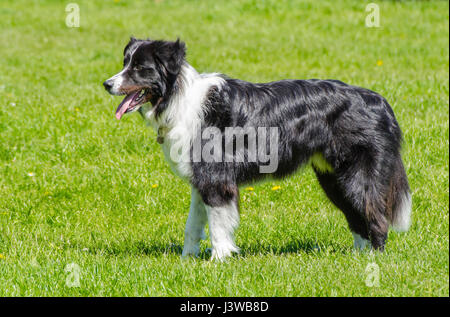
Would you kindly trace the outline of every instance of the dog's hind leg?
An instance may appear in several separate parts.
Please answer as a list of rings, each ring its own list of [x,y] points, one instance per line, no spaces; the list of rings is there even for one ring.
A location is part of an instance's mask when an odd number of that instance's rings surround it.
[[[205,238],[204,232],[204,228],[207,222],[207,218],[205,206],[200,195],[196,189],[193,186],[192,188],[190,210],[186,224],[185,231],[185,238],[183,251],[181,256],[185,257],[191,255],[197,256],[199,252],[199,244],[200,240]]]
[[[316,171],[318,175],[319,180],[328,193],[327,194],[330,198],[345,214],[349,223],[350,228],[354,234],[356,245],[360,239],[370,240],[372,248],[376,250],[383,251],[386,243],[389,227],[389,221],[390,213],[388,203],[389,186],[383,177],[389,173],[391,166],[387,160],[379,164],[382,168],[378,167],[381,171],[376,171],[372,163],[365,155],[351,162],[348,161],[344,164],[345,168],[341,168],[335,172],[337,176],[331,175],[325,176]],[[329,187],[333,188],[331,191]]]
[[[319,181],[319,182],[327,196],[335,206],[339,208],[344,214],[347,220],[349,227],[352,232],[354,239],[354,248],[362,250],[370,246],[368,224],[363,214],[355,208],[353,204],[346,198],[340,186],[334,173],[320,170],[313,165],[313,168]]]
[[[401,232],[407,231],[411,222],[411,199],[409,185],[401,158],[399,153],[393,152],[394,157],[383,163],[384,171],[377,176],[370,176],[373,179],[364,179],[368,176],[361,177],[360,181],[364,184],[371,184],[365,190],[365,211],[369,226],[369,234],[372,246],[376,250],[383,251],[386,243],[389,228],[390,224],[394,230]]]

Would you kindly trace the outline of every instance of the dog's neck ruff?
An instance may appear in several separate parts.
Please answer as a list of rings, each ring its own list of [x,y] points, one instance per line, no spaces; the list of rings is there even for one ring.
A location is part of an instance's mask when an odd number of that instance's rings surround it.
[[[154,129],[158,133],[157,142],[161,144],[165,155],[175,173],[183,177],[190,177],[192,174],[190,163],[189,153],[185,153],[178,157],[176,163],[172,158],[171,154],[172,145],[176,145],[185,149],[189,149],[192,143],[195,133],[202,123],[204,116],[204,102],[208,93],[212,87],[221,87],[225,82],[224,78],[219,74],[215,73],[207,74],[199,74],[192,66],[185,62],[182,67],[171,95],[166,108],[157,118],[155,115],[155,108],[148,104],[143,106],[142,113],[144,118]]]

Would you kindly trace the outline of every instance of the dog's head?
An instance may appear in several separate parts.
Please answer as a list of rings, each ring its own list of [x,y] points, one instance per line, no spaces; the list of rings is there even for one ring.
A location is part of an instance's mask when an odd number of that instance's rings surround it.
[[[185,44],[178,40],[174,42],[167,41],[140,40],[131,38],[124,50],[124,59],[122,71],[105,81],[103,84],[105,88],[110,94],[117,95],[127,95],[116,110],[116,118],[120,119],[124,113],[132,112],[137,110],[145,103],[150,101],[155,107],[170,94],[174,84],[184,62],[185,54]]]

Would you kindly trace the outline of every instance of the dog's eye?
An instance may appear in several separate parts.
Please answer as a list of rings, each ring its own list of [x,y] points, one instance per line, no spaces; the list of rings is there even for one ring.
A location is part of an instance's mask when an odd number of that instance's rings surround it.
[[[138,65],[135,65],[133,68],[134,71],[139,71],[143,69],[142,66]]]

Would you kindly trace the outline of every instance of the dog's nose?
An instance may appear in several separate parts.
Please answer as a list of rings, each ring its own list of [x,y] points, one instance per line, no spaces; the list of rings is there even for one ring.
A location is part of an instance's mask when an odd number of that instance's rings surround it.
[[[111,89],[113,85],[112,84],[109,80],[106,80],[103,84],[103,85],[107,91],[111,91],[109,90]]]

